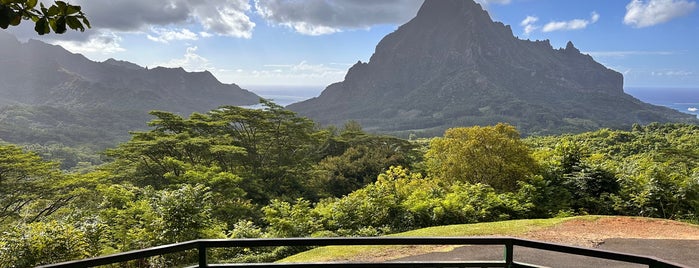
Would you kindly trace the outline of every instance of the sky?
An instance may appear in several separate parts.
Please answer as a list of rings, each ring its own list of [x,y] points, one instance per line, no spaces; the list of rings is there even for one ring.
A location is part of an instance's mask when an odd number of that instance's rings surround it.
[[[104,1],[70,0],[72,4],[81,5],[93,27],[85,32],[72,32],[62,35],[36,36],[29,21],[11,30],[21,40],[32,38],[58,45],[96,61],[103,61],[110,58],[129,61],[150,68],[158,66],[181,67],[189,71],[210,71],[223,83],[235,83],[249,89],[278,86],[290,86],[322,89],[332,83],[342,81],[349,67],[359,61],[367,62],[379,41],[415,16],[423,0],[162,0],[158,1],[128,0]],[[580,50],[606,66],[624,74],[626,87],[652,87],[699,88],[699,4],[693,0],[478,0],[494,20],[511,26],[514,35],[521,39],[540,40],[549,39],[554,48],[564,47],[569,40]]]

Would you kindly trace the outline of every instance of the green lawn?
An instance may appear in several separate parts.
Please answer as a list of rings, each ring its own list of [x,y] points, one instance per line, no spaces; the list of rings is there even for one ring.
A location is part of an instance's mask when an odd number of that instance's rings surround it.
[[[527,220],[518,220],[484,223],[456,225],[433,227],[421,229],[390,235],[388,236],[397,237],[458,237],[481,236],[511,236],[554,226],[573,219],[597,220],[600,216],[584,216],[580,217]],[[328,247],[321,247],[291,256],[279,261],[280,262],[323,262],[357,260],[378,260],[390,258],[395,258],[434,251],[445,251],[450,250],[454,247],[416,246],[330,246]]]

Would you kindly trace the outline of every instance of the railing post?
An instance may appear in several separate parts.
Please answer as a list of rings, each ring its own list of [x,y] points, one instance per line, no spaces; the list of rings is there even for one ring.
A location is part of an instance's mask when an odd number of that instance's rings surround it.
[[[505,244],[505,249],[504,256],[506,267],[510,267],[508,268],[514,267],[513,264],[514,264],[513,251],[513,240],[509,238]]]
[[[198,251],[199,267],[202,268],[208,267],[207,258],[207,249],[204,244],[200,242],[198,246]]]

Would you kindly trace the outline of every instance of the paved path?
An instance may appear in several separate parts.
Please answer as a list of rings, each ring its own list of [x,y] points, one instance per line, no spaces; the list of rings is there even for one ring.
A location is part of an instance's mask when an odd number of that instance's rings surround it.
[[[655,256],[662,259],[691,267],[699,267],[699,240],[664,240],[642,239],[608,239],[597,248],[601,249],[640,255]],[[514,247],[515,261],[545,266],[573,268],[580,267],[611,267],[615,268],[628,267],[644,267],[646,266],[604,260],[561,253],[550,252],[520,247]],[[397,261],[464,261],[487,260],[503,260],[503,246],[465,246],[457,248],[450,252],[434,253],[409,257],[396,260]]]

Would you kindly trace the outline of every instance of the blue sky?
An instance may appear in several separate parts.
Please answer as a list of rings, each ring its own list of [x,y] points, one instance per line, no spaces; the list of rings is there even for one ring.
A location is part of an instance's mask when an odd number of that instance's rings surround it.
[[[223,82],[234,83],[252,89],[262,86],[303,86],[321,89],[331,83],[342,81],[348,68],[358,61],[368,61],[381,38],[412,18],[423,0],[183,0],[149,1],[136,0],[102,1],[75,0],[70,2],[82,5],[94,27],[84,33],[74,33],[37,38],[28,23],[12,30],[20,39],[35,38],[59,45],[97,61],[113,58],[133,62],[143,66],[182,67],[190,71],[210,70]],[[699,87],[699,4],[694,0],[480,0],[493,19],[510,25],[518,38],[535,40],[550,39],[554,48],[563,47],[569,39],[582,51],[608,67],[624,74],[627,87]]]

